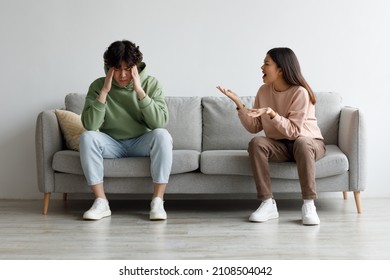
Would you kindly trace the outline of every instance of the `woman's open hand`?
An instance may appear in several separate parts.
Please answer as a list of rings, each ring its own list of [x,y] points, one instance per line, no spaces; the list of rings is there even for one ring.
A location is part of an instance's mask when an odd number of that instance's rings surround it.
[[[220,91],[226,96],[230,99],[236,104],[238,108],[241,108],[243,106],[241,102],[240,97],[235,93],[229,89],[226,89],[220,86],[215,87]]]
[[[275,115],[275,112],[269,107],[264,107],[266,108],[253,109],[249,109],[248,116],[249,116],[254,118],[259,117],[264,114],[266,114],[270,116],[272,119]]]

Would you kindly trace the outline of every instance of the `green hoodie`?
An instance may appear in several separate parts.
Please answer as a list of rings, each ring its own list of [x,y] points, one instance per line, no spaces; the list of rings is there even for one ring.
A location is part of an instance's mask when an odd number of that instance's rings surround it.
[[[81,117],[85,129],[94,131],[98,130],[109,135],[115,139],[119,140],[131,138],[139,136],[156,128],[162,128],[167,125],[169,118],[168,110],[162,90],[161,85],[157,79],[146,74],[146,65],[142,62],[138,67],[141,83],[146,95],[143,100],[139,100],[136,93],[131,84],[125,87],[121,86],[113,79],[112,86],[104,105],[96,99],[104,85],[105,77],[99,78],[90,85]]]

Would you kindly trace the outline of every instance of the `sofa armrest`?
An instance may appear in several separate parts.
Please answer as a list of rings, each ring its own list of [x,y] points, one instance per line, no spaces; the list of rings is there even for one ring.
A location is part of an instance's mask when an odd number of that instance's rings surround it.
[[[350,191],[362,191],[366,188],[367,166],[367,158],[366,154],[367,146],[366,135],[364,120],[362,113],[358,108],[348,107],[343,107],[341,111],[338,137],[339,147],[346,155],[349,161],[349,176],[350,178],[349,183]]]
[[[54,191],[54,171],[52,167],[52,162],[54,154],[58,151],[63,149],[64,145],[64,142],[60,127],[54,110],[48,110],[42,112],[38,115],[36,123],[35,140],[36,154],[37,174],[38,185],[39,191],[45,193]]]

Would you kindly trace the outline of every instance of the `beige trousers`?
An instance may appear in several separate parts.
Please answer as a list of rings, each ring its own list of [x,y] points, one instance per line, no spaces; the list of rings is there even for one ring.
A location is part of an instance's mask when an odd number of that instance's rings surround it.
[[[315,199],[317,196],[316,192],[315,173],[315,161],[323,157],[326,150],[323,140],[304,137],[298,137],[295,141],[285,140],[275,140],[263,136],[255,137],[249,142],[248,150],[259,199],[264,200],[273,197],[271,183],[269,168],[269,162],[277,162],[296,161],[303,199]]]

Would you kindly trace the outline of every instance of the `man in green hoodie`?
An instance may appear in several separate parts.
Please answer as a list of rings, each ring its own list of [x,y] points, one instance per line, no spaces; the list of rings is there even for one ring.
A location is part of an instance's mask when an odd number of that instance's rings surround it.
[[[95,195],[95,200],[91,208],[83,214],[83,219],[98,220],[111,215],[108,201],[105,194],[103,183],[104,171],[103,158],[115,158],[149,156],[151,160],[151,176],[153,181],[154,191],[151,205],[150,220],[165,220],[167,216],[162,203],[172,164],[172,138],[168,131],[163,128],[167,125],[169,118],[168,111],[161,85],[157,79],[146,74],[146,65],[142,62],[143,56],[138,46],[127,40],[112,42],[104,54],[104,61],[106,77],[99,78],[90,85],[81,117],[83,124],[87,131],[80,136],[80,157],[83,170],[88,184],[92,189]]]

